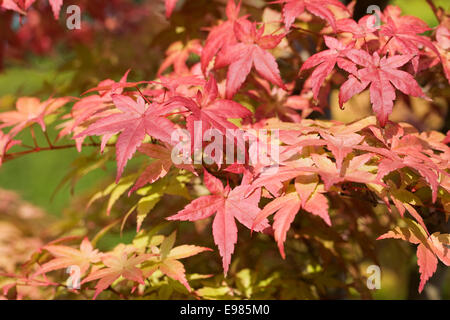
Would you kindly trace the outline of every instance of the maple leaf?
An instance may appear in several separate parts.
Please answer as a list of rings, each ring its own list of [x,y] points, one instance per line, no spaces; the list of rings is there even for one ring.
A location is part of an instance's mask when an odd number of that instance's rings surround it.
[[[440,54],[440,57],[446,77],[450,84],[450,30],[445,24],[444,26],[444,20],[441,25],[437,28],[436,33],[436,45],[438,50]]]
[[[194,200],[183,209],[176,214],[168,218],[168,220],[195,221],[205,219],[216,213],[214,218],[212,227],[215,244],[219,247],[219,251],[223,261],[224,274],[226,275],[231,261],[231,257],[237,240],[237,228],[235,220],[236,219],[248,228],[259,232],[269,227],[267,220],[263,220],[258,224],[253,226],[253,222],[255,218],[260,211],[258,205],[260,198],[260,190],[257,190],[247,197],[244,196],[248,186],[239,186],[231,190],[228,185],[224,188],[221,181],[210,174],[204,169],[204,183],[212,195],[203,196]]]
[[[240,0],[238,5],[236,5],[235,0],[228,0],[226,10],[226,15],[228,20],[212,28],[209,33],[202,51],[201,60],[201,67],[204,74],[205,74],[208,66],[213,58],[221,49],[233,44],[238,43],[234,31],[234,22],[240,18],[238,18],[241,5]]]
[[[323,186],[319,185],[319,178],[317,174],[306,173],[297,177],[295,181],[295,191],[289,191],[284,195],[275,199],[265,206],[263,210],[257,215],[254,221],[255,226],[272,214],[276,212],[273,225],[275,239],[277,242],[281,256],[285,259],[284,243],[286,239],[287,232],[296,215],[302,208],[307,211],[322,218],[327,225],[331,226],[331,221],[328,212],[328,200],[323,194]]]
[[[14,126],[9,133],[14,136],[24,128],[34,123],[38,123],[44,132],[46,128],[44,121],[44,117],[54,112],[65,104],[70,100],[67,98],[50,99],[41,103],[39,99],[31,97],[22,97],[17,100],[16,105],[17,111],[9,111],[0,113],[0,122],[4,122],[0,126],[0,128]]]
[[[148,83],[148,81],[135,82],[131,83],[126,80],[131,69],[128,69],[119,82],[117,82],[111,79],[107,79],[100,82],[97,87],[91,89],[83,93],[83,95],[97,90],[98,94],[87,96],[76,102],[72,108],[70,114],[62,118],[70,119],[65,125],[64,129],[60,131],[58,137],[60,138],[71,133],[77,135],[87,128],[83,126],[86,121],[90,121],[110,115],[111,111],[110,107],[114,106],[112,100],[112,95],[121,95],[124,88],[134,87],[142,83]],[[84,138],[78,138],[76,141],[79,152]],[[101,148],[102,152],[107,141],[103,141]]]
[[[0,130],[0,166],[2,165],[3,159],[3,158],[6,154],[6,153],[12,146],[17,145],[21,143],[21,141],[16,140],[12,140],[12,137],[8,134],[2,133],[4,132]]]
[[[92,263],[99,262],[102,255],[96,248],[94,250],[91,243],[86,236],[80,244],[80,249],[78,250],[68,246],[60,245],[49,245],[42,247],[52,254],[55,258],[44,264],[32,275],[35,276],[49,272],[54,270],[66,268],[74,265],[80,267],[80,275],[83,275],[88,269]]]
[[[28,9],[36,0],[3,0],[1,4],[3,8],[15,11],[21,14],[26,15],[26,12]]]
[[[21,14],[26,15],[26,12],[29,8],[36,0],[3,0],[1,4],[3,8],[15,11]],[[59,13],[63,3],[63,0],[49,0],[50,5],[52,9],[54,16],[54,17],[57,21],[59,18]]]
[[[278,86],[284,90],[285,86],[281,78],[277,63],[273,55],[266,50],[275,48],[285,35],[269,35],[263,36],[264,30],[264,24],[261,28],[257,29],[256,24],[246,20],[234,21],[234,32],[239,42],[233,45],[229,45],[219,52],[216,59],[215,68],[219,69],[223,67],[228,66],[226,89],[226,98],[231,99],[239,89],[245,81],[253,66],[261,77]]]
[[[195,100],[180,96],[176,96],[170,99],[167,104],[173,107],[186,108],[192,113],[186,117],[187,124],[186,125],[190,133],[192,149],[196,140],[201,141],[208,129],[214,129],[218,130],[225,135],[226,139],[231,139],[231,134],[234,138],[234,133],[227,133],[227,129],[237,129],[237,127],[227,119],[236,118],[245,118],[250,117],[252,113],[245,107],[234,101],[220,98],[218,91],[217,83],[214,76],[210,75],[210,77],[204,88],[203,92],[198,92]],[[201,122],[201,131],[196,132],[195,127],[195,122]],[[238,139],[238,147],[244,150],[242,139]],[[200,134],[200,138],[195,136]],[[229,142],[234,144],[234,141]]]
[[[170,18],[176,5],[178,1],[179,0],[165,0],[166,13],[166,17],[169,18]]]
[[[22,14],[26,14],[19,6],[14,0],[3,0],[1,4],[1,6],[5,9],[12,10]]]
[[[95,287],[96,290],[93,299],[94,299],[103,291],[111,285],[115,281],[121,277],[141,284],[145,284],[142,270],[136,267],[153,256],[152,254],[143,254],[139,255],[133,254],[129,257],[129,252],[123,247],[119,247],[116,251],[110,254],[106,254],[102,256],[101,260],[105,266],[105,268],[98,269],[91,272],[81,283],[82,284],[95,280],[99,280]]]
[[[349,161],[345,161],[341,169],[337,169],[336,164],[331,161],[327,156],[315,154],[312,155],[312,159],[317,167],[317,171],[320,175],[324,182],[325,188],[327,191],[332,185],[346,181],[350,181],[354,182],[367,184],[371,183],[383,185],[376,177],[376,176],[368,171],[360,170],[374,155],[368,153],[353,158]]]
[[[335,158],[336,162],[337,169],[341,170],[342,163],[346,156],[353,151],[354,146],[358,145],[363,141],[364,137],[356,133],[338,134],[331,135],[327,133],[322,132],[321,136],[326,140],[328,149],[332,152]]]
[[[354,20],[349,18],[341,19],[336,22],[337,30],[339,32],[347,32],[351,33],[357,39],[365,38],[373,33],[380,28],[376,24],[376,15],[368,15],[363,17],[357,22]]]
[[[198,86],[204,86],[206,82],[203,78],[196,75],[185,76],[172,75],[168,76],[160,76],[158,81],[153,81],[154,84],[160,84],[164,88],[168,89],[167,97],[171,97],[176,96],[178,92],[177,89],[181,86],[183,90],[185,87]],[[162,92],[163,98],[165,98],[166,91]],[[181,91],[184,93],[186,90]]]
[[[111,99],[112,95],[117,94],[122,94],[124,88],[128,88],[135,87],[138,85],[143,84],[153,83],[152,81],[148,81],[128,82],[127,79],[131,69],[128,69],[119,81],[119,83],[111,79],[107,79],[99,82],[98,86],[90,89],[86,91],[81,95],[84,95],[96,91],[98,92],[100,96],[106,100]]]
[[[352,63],[345,59],[346,52],[353,48],[354,43],[344,44],[332,37],[324,36],[325,43],[329,49],[320,52],[308,58],[302,66],[300,70],[300,74],[304,70],[316,67],[311,76],[311,84],[315,100],[317,99],[319,94],[320,89],[325,79],[333,70],[337,63],[340,68],[355,74],[357,69],[354,63]]]
[[[325,190],[329,190],[332,185],[348,181],[367,184],[371,183],[375,184],[384,185],[374,174],[370,172],[370,168],[364,168],[365,164],[374,156],[368,153],[353,158],[350,160],[345,160],[339,170],[333,161],[324,154],[311,154],[311,158],[304,158],[290,162],[286,162],[285,165],[275,170],[266,170],[262,171],[258,178],[251,183],[251,187],[247,189],[247,194],[258,188],[265,187],[274,195],[277,196],[279,192],[273,192],[283,187],[282,182],[290,180],[306,173],[318,173],[324,182]],[[317,140],[322,145],[323,141]],[[307,145],[312,142],[307,141]]]
[[[340,1],[336,0],[279,0],[272,3],[284,3],[283,10],[283,18],[286,29],[289,30],[294,22],[297,16],[301,14],[306,10],[312,14],[325,20],[336,30],[336,21],[335,17],[333,13],[327,6],[333,6],[338,7],[348,12],[348,9]]]
[[[426,180],[429,184],[432,191],[432,198],[433,202],[436,201],[439,183],[438,174],[434,165],[431,167],[425,162],[411,156],[407,156],[403,158],[396,157],[386,158],[380,161],[379,165],[378,174],[378,178],[382,178],[388,173],[405,167],[409,167],[419,172]]]
[[[212,249],[193,245],[183,245],[174,247],[176,233],[174,232],[161,243],[159,254],[156,258],[152,258],[150,267],[144,267],[143,270],[145,278],[149,277],[157,270],[159,270],[167,276],[178,281],[185,286],[187,290],[191,292],[192,290],[186,278],[184,266],[179,260],[193,256],[206,251],[212,251]]]
[[[418,34],[426,32],[430,29],[425,22],[418,18],[413,16],[400,16],[401,11],[398,7],[388,6],[383,13],[383,17],[386,24],[382,25],[380,30],[380,34],[389,37],[388,42],[385,46],[385,51],[389,51],[392,53],[399,52],[406,55],[412,55],[417,56],[412,60],[415,72],[417,72],[420,52],[419,47],[422,46],[429,48],[439,57],[439,52],[432,42],[427,37],[419,35]]]
[[[91,135],[105,135],[108,139],[113,134],[121,132],[116,144],[117,172],[116,182],[118,182],[122,174],[124,168],[127,162],[132,156],[141,144],[147,134],[165,142],[171,143],[171,135],[175,128],[172,122],[163,116],[171,110],[169,106],[154,103],[149,106],[140,95],[136,101],[127,96],[117,95],[113,95],[112,99],[119,112],[108,116],[97,121],[92,124],[85,130],[74,137],[76,139]]]
[[[422,227],[412,220],[406,219],[408,227],[397,227],[393,230],[379,237],[377,240],[391,238],[404,240],[417,245],[417,262],[419,267],[420,277],[420,282],[418,290],[421,293],[426,283],[436,270],[439,258],[445,265],[450,266],[450,251],[449,247],[450,243],[450,234],[441,234],[438,232],[434,233],[429,237]]]
[[[339,103],[341,107],[352,96],[363,91],[370,83],[370,97],[373,109],[381,126],[385,126],[389,116],[392,112],[393,102],[396,98],[395,89],[396,88],[406,94],[418,97],[427,98],[411,74],[397,69],[411,60],[412,55],[398,55],[387,58],[387,57],[380,58],[376,52],[371,56],[364,50],[353,49],[346,53],[347,57],[357,64],[364,67],[357,71],[358,80],[352,76],[341,86]]]
[[[189,67],[185,64],[191,53],[196,54],[200,56],[202,51],[202,47],[200,42],[197,38],[193,40],[191,40],[185,45],[180,41],[174,43],[170,45],[166,52],[167,57],[161,64],[157,72],[158,76],[162,74],[165,70],[171,66],[173,66],[174,72],[178,75],[183,75],[190,74]]]
[[[292,95],[293,83],[287,85],[286,87],[289,88],[289,92],[277,87],[271,87],[268,81],[255,76],[254,80],[257,85],[259,90],[252,89],[247,91],[246,95],[258,102],[258,106],[255,112],[256,121],[264,120],[271,117],[276,117],[283,121],[290,122],[300,122],[302,118],[306,118],[311,112],[316,111],[321,112],[321,110],[310,104],[310,95],[303,94],[297,95]]]
[[[63,4],[63,0],[49,0],[50,5],[51,5],[54,16],[57,21],[59,19],[59,15],[61,8]]]
[[[447,175],[446,171],[439,168],[435,162],[423,153],[422,140],[415,136],[409,135],[398,134],[389,139],[389,142],[385,141],[383,142],[390,145],[390,150],[380,148],[376,148],[368,146],[355,146],[355,148],[381,154],[384,158],[379,162],[377,178],[381,179],[390,172],[406,167],[408,167],[418,172],[428,183],[432,191],[432,199],[434,203],[437,198],[439,183],[439,173]],[[373,131],[378,132],[375,128],[372,128]],[[383,141],[382,137],[379,138]]]
[[[172,150],[166,146],[162,146],[154,144],[146,144],[139,147],[138,151],[147,155],[148,156],[157,160],[148,165],[144,172],[140,175],[132,189],[129,191],[129,195],[136,190],[142,187],[148,183],[150,184],[164,177],[168,173],[170,169],[174,166],[178,168],[187,170],[196,174],[193,166],[188,164],[177,164],[173,163],[172,156]]]
[[[449,144],[450,142],[450,130],[448,131],[447,132],[445,139],[443,141],[444,144]]]

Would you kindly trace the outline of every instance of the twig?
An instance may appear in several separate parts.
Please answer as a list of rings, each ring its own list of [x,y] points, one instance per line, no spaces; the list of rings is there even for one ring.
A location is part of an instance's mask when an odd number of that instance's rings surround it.
[[[7,154],[4,157],[4,162],[9,161],[19,156],[25,155],[37,152],[44,151],[57,150],[74,148],[77,146],[74,144],[69,144],[71,145],[67,145],[55,146],[54,145],[47,147],[41,147],[37,146],[30,150]],[[97,143],[91,143],[89,144],[84,144],[81,146],[86,147],[98,147],[101,145]],[[115,144],[107,144],[106,146],[110,147],[115,146]]]
[[[426,1],[431,8],[438,21],[441,22],[441,19],[438,8],[435,5],[432,0],[426,0]]]
[[[47,131],[43,131],[45,137],[49,146],[49,147],[53,147],[53,145],[50,140],[48,135]]]

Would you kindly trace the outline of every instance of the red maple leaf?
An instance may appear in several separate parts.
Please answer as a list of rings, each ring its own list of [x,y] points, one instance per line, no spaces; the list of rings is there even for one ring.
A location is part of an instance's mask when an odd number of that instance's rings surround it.
[[[325,50],[313,55],[305,61],[300,70],[300,74],[304,70],[316,67],[311,76],[311,84],[315,100],[317,99],[319,94],[320,89],[327,76],[330,75],[336,64],[342,69],[343,69],[350,73],[355,73],[357,69],[354,63],[345,58],[346,53],[354,47],[354,43],[344,44],[332,37],[324,36],[325,43],[330,50]]]
[[[26,0],[28,1],[22,0],[3,0],[1,4],[3,8],[15,11],[21,14],[26,15],[26,10],[37,0]]]
[[[344,4],[343,4],[338,0],[279,0],[272,3],[284,3],[283,10],[283,19],[287,30],[290,29],[297,16],[303,13],[305,10],[316,16],[317,16],[325,20],[336,30],[336,20],[333,12],[327,7],[331,5],[342,9],[348,11]]]
[[[3,0],[1,4],[3,8],[15,11],[21,14],[26,15],[26,12],[29,8],[36,0]],[[63,3],[63,0],[49,0],[50,5],[52,9],[55,19],[59,20],[59,13]]]
[[[382,25],[380,31],[381,35],[388,37],[388,43],[384,46],[385,50],[391,53],[400,53],[415,56],[412,62],[414,67],[415,72],[417,72],[419,60],[420,48],[422,46],[429,48],[439,57],[439,52],[432,42],[428,37],[419,35],[420,34],[430,30],[430,29],[425,22],[418,18],[413,16],[402,16],[399,7],[389,6],[384,10],[383,17],[386,24]],[[385,52],[379,52],[382,54]]]
[[[204,86],[206,82],[203,78],[195,75],[184,76],[180,76],[176,75],[164,76],[160,76],[158,81],[151,82],[156,85],[159,85],[168,90],[159,90],[159,94],[163,99],[172,97],[177,95],[178,92],[180,96],[182,93],[177,91],[183,91],[186,87],[199,86]],[[157,89],[152,91],[151,90],[144,90],[144,94],[150,91],[151,92],[157,91]],[[180,90],[176,89],[180,88]]]
[[[140,95],[136,101],[127,96],[119,95],[115,95],[111,98],[119,111],[93,123],[85,130],[73,138],[75,139],[93,135],[104,135],[104,141],[108,139],[114,134],[121,132],[116,144],[117,172],[116,182],[118,182],[122,174],[124,168],[127,162],[132,156],[141,144],[147,134],[167,143],[171,143],[171,135],[175,128],[172,122],[164,117],[170,110],[170,106],[153,103],[149,106]]]
[[[61,8],[63,4],[63,0],[49,0],[50,5],[51,5],[54,16],[57,21],[59,19],[59,15]]]
[[[149,164],[142,174],[140,175],[132,189],[129,191],[129,195],[136,190],[142,187],[148,183],[150,184],[166,176],[169,171],[173,166],[190,171],[196,174],[193,166],[188,164],[175,164],[173,161],[171,150],[168,146],[163,146],[155,144],[144,144],[138,148],[138,151],[156,160]]]
[[[292,91],[293,83],[289,84],[289,92],[277,87],[271,87],[268,81],[255,76],[254,83],[258,86],[257,89],[248,90],[246,94],[251,98],[258,102],[258,106],[255,112],[255,117],[256,121],[263,121],[268,118],[273,117],[277,117],[281,120],[287,122],[300,122],[302,118],[306,118],[313,110],[319,111],[320,110],[310,105],[310,98],[303,94],[301,95],[291,95]]]
[[[8,134],[4,134],[3,131],[0,131],[0,166],[2,165],[3,159],[3,158],[8,150],[13,146],[21,143],[20,141],[16,140],[12,140],[12,137]]]
[[[369,35],[374,33],[378,28],[376,24],[376,15],[368,15],[363,17],[357,22],[350,18],[341,19],[336,22],[338,32],[348,32],[353,34],[354,38],[358,39],[367,37]]]
[[[239,42],[233,45],[229,45],[219,52],[216,59],[215,68],[221,68],[229,65],[227,76],[226,97],[230,100],[239,89],[245,81],[253,66],[261,77],[278,86],[284,89],[285,86],[281,78],[276,59],[266,50],[275,48],[285,35],[269,35],[263,36],[264,30],[264,25],[258,29],[256,23],[252,23],[248,20],[234,21],[234,32]]]
[[[327,142],[327,147],[333,154],[335,158],[336,162],[337,169],[341,170],[342,163],[346,156],[353,151],[354,146],[358,145],[364,138],[364,137],[360,135],[355,133],[337,134],[331,135],[327,133],[322,132],[321,135]]]
[[[396,88],[406,94],[418,97],[427,98],[412,75],[404,71],[397,69],[411,60],[413,56],[409,55],[399,55],[380,58],[376,51],[371,57],[367,52],[362,50],[352,49],[345,55],[355,63],[364,67],[357,71],[358,79],[351,75],[348,80],[341,87],[339,97],[341,107],[347,101],[354,95],[364,90],[370,83],[370,97],[373,109],[381,126],[385,126],[389,116],[392,112],[393,102],[396,98],[395,89]]]
[[[216,129],[226,136],[227,139],[232,138],[226,129],[237,129],[237,127],[227,119],[244,118],[251,116],[251,112],[245,107],[234,101],[220,98],[216,81],[212,74],[204,87],[203,92],[199,91],[195,99],[188,98],[180,96],[175,96],[166,103],[174,108],[187,108],[191,113],[186,117],[187,127],[189,131],[191,139],[191,144],[193,149],[195,140],[201,141],[206,131],[210,129]],[[195,130],[195,122],[201,123],[201,131]],[[244,151],[242,141],[238,139],[238,146]],[[229,143],[235,143],[231,141]]]
[[[212,195],[203,196],[194,200],[182,210],[175,215],[166,219],[170,220],[195,221],[207,218],[216,213],[212,226],[214,240],[219,249],[220,254],[223,260],[223,266],[225,275],[227,274],[232,255],[237,239],[237,228],[235,219],[247,227],[259,232],[269,227],[268,221],[264,219],[257,224],[253,226],[253,222],[255,218],[260,211],[258,205],[260,198],[260,190],[257,190],[248,197],[244,196],[248,186],[241,186],[231,189],[228,185],[224,188],[221,181],[204,170],[204,183]]]
[[[241,4],[236,5],[235,0],[229,0],[226,9],[226,13],[228,20],[212,28],[209,33],[204,46],[201,57],[201,66],[203,73],[206,73],[207,68],[209,64],[213,58],[221,49],[234,44],[238,42],[234,33],[234,22],[238,20],[239,13]],[[244,17],[239,19],[246,19]]]
[[[166,13],[166,17],[169,18],[172,14],[178,1],[179,0],[165,0]]]
[[[297,177],[295,181],[295,190],[288,192],[284,195],[275,199],[265,206],[263,210],[259,213],[255,219],[254,224],[257,225],[270,215],[276,212],[273,225],[275,240],[277,241],[280,252],[284,260],[285,257],[284,244],[288,230],[295,217],[301,208],[309,212],[322,218],[328,226],[332,224],[328,212],[328,200],[323,194],[323,185],[319,185],[319,179],[317,174],[306,173]]]
[[[191,53],[196,54],[200,56],[202,51],[202,47],[200,42],[197,38],[193,40],[190,40],[185,46],[180,40],[170,45],[166,52],[167,57],[161,64],[157,72],[158,76],[162,74],[165,70],[171,66],[173,66],[174,72],[178,75],[190,75],[189,67],[185,64]]]
[[[38,98],[30,97],[22,97],[17,100],[16,107],[17,111],[0,112],[0,122],[4,122],[0,126],[0,128],[15,126],[10,130],[10,135],[14,136],[26,127],[34,123],[38,123],[44,132],[46,128],[44,121],[44,117],[54,112],[66,104],[70,100],[67,98],[50,99],[41,103]]]
[[[337,168],[336,164],[332,162],[329,158],[323,155],[313,154],[312,158],[323,181],[324,181],[325,189],[329,190],[332,185],[346,181],[350,181],[360,183],[368,183],[383,184],[376,178],[375,174],[361,170],[363,165],[370,161],[373,156],[372,154],[365,154],[355,157],[341,166],[341,170]]]

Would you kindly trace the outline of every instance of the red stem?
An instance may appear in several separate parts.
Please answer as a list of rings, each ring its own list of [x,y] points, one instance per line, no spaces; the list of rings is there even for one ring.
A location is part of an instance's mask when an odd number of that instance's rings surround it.
[[[14,153],[6,154],[4,157],[3,162],[5,162],[13,159],[19,156],[25,155],[42,151],[58,150],[65,149],[75,148],[76,147],[75,143],[70,145],[53,146],[45,147],[41,147],[37,146],[30,150],[27,150]],[[86,147],[98,147],[101,145],[97,143],[91,143],[89,144],[84,144],[81,146]],[[108,147],[115,146],[115,144],[107,144]]]
[[[431,8],[438,21],[441,22],[441,20],[440,16],[439,11],[435,5],[432,0],[426,0],[426,1]]]

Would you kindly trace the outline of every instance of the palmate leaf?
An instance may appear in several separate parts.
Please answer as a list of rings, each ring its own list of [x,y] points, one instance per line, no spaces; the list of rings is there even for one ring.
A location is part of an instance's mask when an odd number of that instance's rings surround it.
[[[121,132],[116,144],[117,173],[116,182],[119,181],[128,160],[132,157],[136,150],[142,143],[147,134],[168,143],[171,141],[171,135],[175,128],[172,122],[164,117],[171,109],[166,105],[155,104],[148,105],[140,95],[136,101],[127,96],[117,95],[113,95],[113,101],[118,110],[118,112],[99,120],[92,124],[85,130],[73,138],[75,139],[93,135],[104,135],[108,137],[113,134]]]
[[[287,191],[285,195],[279,197],[267,204],[261,212],[255,218],[254,222],[255,226],[270,215],[275,213],[273,226],[275,239],[277,241],[281,256],[285,258],[284,244],[288,230],[295,217],[301,208],[309,212],[322,218],[328,226],[332,224],[328,212],[328,200],[322,193],[324,192],[323,187],[319,185],[319,178],[317,174],[306,173],[297,177],[295,181],[295,190]]]
[[[175,8],[176,4],[177,4],[178,0],[165,0],[166,13],[166,17],[169,18],[171,17],[172,13]]]
[[[192,245],[183,245],[175,247],[174,246],[176,238],[176,232],[173,232],[169,237],[165,237],[160,246],[159,250],[159,254],[157,258],[152,258],[148,267],[144,266],[143,270],[146,278],[152,275],[155,271],[159,270],[168,277],[178,281],[189,291],[193,291],[186,278],[186,274],[184,266],[179,260],[193,256],[206,251],[212,251],[211,249]]]
[[[420,276],[419,293],[422,291],[426,283],[436,270],[439,258],[445,265],[450,266],[450,251],[449,247],[450,243],[450,235],[437,232],[429,236],[423,228],[415,222],[406,218],[407,227],[397,227],[393,230],[379,237],[378,239],[386,239],[390,238],[399,239],[418,245],[417,250],[417,263],[419,267]]]
[[[145,144],[138,148],[140,152],[156,160],[149,164],[142,174],[140,175],[132,189],[128,193],[129,195],[136,190],[146,185],[147,184],[151,184],[167,175],[172,167],[176,167],[180,169],[189,171],[196,175],[197,175],[192,164],[177,164],[173,162],[174,157],[171,150],[170,146],[164,146],[153,144]]]
[[[207,69],[210,63],[216,54],[223,49],[238,42],[234,33],[234,22],[239,19],[239,15],[241,5],[241,1],[236,5],[235,0],[228,0],[226,9],[226,13],[228,20],[212,28],[209,33],[202,51],[201,60],[201,67],[204,74],[206,74]],[[246,19],[244,17],[240,19]]]
[[[222,257],[224,273],[227,274],[232,255],[237,239],[237,227],[234,219],[236,219],[248,228],[252,228],[256,231],[262,231],[269,226],[267,220],[263,219],[257,224],[253,226],[253,222],[260,210],[258,204],[260,197],[260,191],[255,191],[250,197],[245,197],[246,186],[237,187],[231,190],[230,186],[223,187],[222,182],[213,176],[205,170],[204,175],[205,185],[213,195],[203,196],[194,200],[182,210],[175,215],[168,218],[168,220],[195,221],[207,218],[215,213],[212,227],[214,240]]]
[[[49,0],[50,6],[51,4],[52,9],[55,19],[59,20],[59,15],[61,8],[63,4],[63,0]]]
[[[355,73],[357,69],[355,64],[345,59],[346,52],[347,52],[354,47],[354,43],[344,44],[332,37],[324,36],[325,43],[329,49],[315,54],[306,60],[300,69],[300,73],[305,70],[314,67],[316,67],[311,76],[311,83],[313,94],[315,99],[318,99],[320,89],[326,77],[330,75],[337,64],[341,68],[351,73]]]
[[[102,261],[105,266],[104,268],[98,269],[93,271],[83,280],[81,284],[96,280],[98,280],[95,287],[96,289],[93,299],[95,299],[100,293],[106,289],[118,279],[121,277],[144,285],[144,279],[142,271],[137,266],[152,257],[154,255],[148,254],[143,254],[139,255],[133,254],[130,256],[125,247],[120,247],[116,252],[102,256]]]
[[[17,140],[13,140],[11,136],[8,134],[4,134],[3,131],[0,130],[0,166],[2,165],[3,159],[9,149],[15,145],[17,145],[21,143],[21,142]]]
[[[189,66],[185,65],[191,54],[201,55],[202,48],[199,39],[195,39],[189,41],[185,44],[179,41],[174,43],[167,49],[166,54],[167,56],[160,66],[158,70],[158,77],[167,69],[172,66],[175,74],[179,76],[183,76],[190,75]]]
[[[78,250],[68,246],[53,244],[42,247],[54,256],[55,258],[44,264],[32,275],[35,276],[59,269],[64,269],[71,266],[78,266],[80,269],[80,274],[83,275],[88,269],[92,263],[99,262],[102,256],[100,252],[92,247],[92,245],[88,238],[84,238],[80,245],[80,249]]]
[[[0,128],[12,127],[9,133],[10,135],[14,136],[27,126],[35,123],[39,124],[42,130],[45,131],[46,127],[44,122],[44,118],[61,108],[71,100],[70,98],[65,98],[49,99],[46,101],[41,102],[39,99],[31,97],[22,97],[17,100],[16,107],[16,111],[0,112]]]
[[[392,113],[393,103],[396,97],[395,92],[395,88],[408,95],[418,97],[427,98],[411,74],[397,69],[409,62],[414,57],[411,55],[398,55],[390,57],[380,57],[376,51],[371,57],[366,51],[354,49],[347,52],[346,56],[356,64],[364,67],[357,72],[357,77],[351,76],[347,82],[342,85],[339,96],[340,96],[340,107],[354,95],[364,90],[370,83],[370,97],[373,109],[381,126],[384,127],[388,120],[389,115]]]
[[[430,30],[426,23],[417,17],[405,15],[401,17],[401,10],[397,7],[391,6],[387,6],[383,13],[382,17],[385,24],[381,25],[380,34],[388,39],[384,47],[386,52],[399,53],[406,55],[414,55],[415,57],[412,61],[414,72],[418,72],[419,60],[419,55],[424,52],[419,48],[423,47],[435,53],[437,57],[440,57],[439,51],[429,38],[420,34]]]
[[[349,11],[340,1],[336,0],[278,0],[273,3],[283,3],[283,20],[285,24],[286,29],[289,30],[294,21],[295,21],[296,17],[303,13],[305,10],[325,20],[336,30],[336,19],[334,13],[327,7],[334,6],[340,8],[345,11]]]
[[[420,291],[435,271],[439,259],[448,265],[448,234],[428,233],[435,228],[421,214],[429,210],[434,215],[448,215],[450,186],[448,137],[435,132],[419,132],[410,125],[388,121],[399,89],[403,103],[409,106],[411,96],[425,97],[419,83],[435,98],[439,98],[446,82],[442,75],[448,75],[448,21],[443,18],[437,30],[431,30],[418,18],[402,15],[398,8],[388,6],[381,16],[383,24],[376,27],[376,15],[365,16],[358,23],[351,18],[354,3],[345,6],[339,0],[279,0],[274,7],[255,6],[247,1],[228,0],[226,8],[220,5],[210,14],[205,14],[204,29],[193,25],[180,14],[171,26],[177,29],[147,39],[158,48],[147,48],[152,55],[164,50],[166,34],[176,36],[179,40],[166,46],[164,62],[138,74],[156,69],[158,78],[128,83],[128,70],[118,83],[108,78],[86,92],[94,95],[78,98],[70,111],[61,117],[64,122],[58,137],[73,135],[79,151],[88,136],[101,135],[100,153],[102,161],[83,159],[75,164],[66,179],[74,180],[111,159],[114,142],[117,165],[116,182],[94,195],[92,201],[104,196],[108,214],[127,192],[134,192],[128,212],[116,211],[121,217],[96,228],[95,222],[103,223],[105,217],[75,224],[77,215],[70,214],[70,226],[58,224],[55,231],[71,234],[81,232],[68,227],[75,226],[97,233],[89,246],[84,240],[80,248],[70,247],[60,240],[46,245],[41,254],[34,254],[14,282],[18,297],[28,297],[23,293],[43,278],[43,286],[56,285],[57,270],[75,262],[88,276],[85,282],[97,281],[95,296],[112,285],[111,291],[123,295],[130,291],[138,298],[169,298],[174,289],[182,294],[191,289],[185,267],[179,260],[209,249],[185,244],[175,247],[175,233],[169,236],[155,235],[155,229],[149,222],[150,232],[143,230],[145,219],[162,199],[171,205],[172,195],[183,196],[191,202],[168,220],[211,220],[213,239],[219,250],[225,275],[229,271],[231,259],[238,243],[236,219],[247,227],[273,235],[284,259],[286,242],[295,219],[302,218],[301,230],[294,235],[310,242],[321,263],[311,263],[308,253],[289,261],[302,263],[299,278],[276,271],[279,283],[265,282],[261,289],[272,298],[321,297],[326,286],[356,288],[364,298],[363,284],[358,287],[358,274],[351,274],[352,279],[336,279],[335,272],[346,275],[352,257],[341,253],[345,242],[354,244],[357,251],[374,258],[371,239],[380,219],[381,209],[371,210],[362,203],[384,203],[389,211],[395,206],[402,216],[409,214],[416,222],[382,236],[403,239],[416,244],[421,283]],[[215,163],[194,167],[205,172],[201,177],[193,179],[194,166],[177,164],[171,154],[175,148],[170,138],[174,130],[186,130],[196,139],[210,128],[224,134],[229,128],[247,133],[261,129],[280,129],[280,139],[274,142],[281,152],[277,165],[237,163],[222,165],[223,152]],[[27,12],[36,0],[0,0],[1,8],[29,15],[17,29],[8,19],[16,13],[6,12],[7,59],[11,53],[39,49],[49,50],[60,35],[42,18],[53,14],[58,18],[63,0],[49,0]],[[22,144],[16,153],[14,135],[37,123],[42,128],[56,122],[64,109],[48,105],[35,98],[23,97],[17,101],[16,110],[0,113],[0,161],[43,150],[71,148],[75,145],[52,144],[49,138],[45,147]],[[350,124],[315,118],[314,111],[323,112],[336,86],[340,86],[340,105],[368,87],[375,116]],[[233,278],[207,283],[196,292],[202,297],[255,298],[259,274],[245,269],[253,255],[239,260],[244,269]],[[129,216],[136,211],[138,234],[131,245],[121,244],[102,255],[93,248],[98,239],[122,219],[122,231]],[[124,6],[117,0],[108,3],[108,15],[119,9],[124,35],[149,29],[132,27],[155,8],[154,0],[148,4],[132,1]],[[106,21],[101,13],[104,8],[87,6],[86,30],[74,33],[69,39],[76,44],[103,26],[112,32],[116,19]],[[137,152],[144,154],[142,169],[131,175],[122,175],[127,163]],[[237,147],[250,156],[261,151],[253,144],[244,142]],[[295,72],[308,55],[300,71],[312,70],[305,82],[296,78]],[[166,14],[169,18],[180,1],[166,0]],[[25,275],[37,271],[36,278],[27,286]],[[128,63],[113,58],[114,71]],[[202,130],[195,136],[195,121],[202,121]],[[225,9],[225,22],[215,19]],[[145,6],[146,11],[136,15],[138,5]],[[333,202],[333,225],[328,211]],[[273,214],[272,231],[267,219]],[[315,16],[327,23],[317,25]],[[92,140],[84,146],[97,146]],[[263,23],[252,19],[262,16]],[[292,81],[285,85],[282,78]],[[294,26],[297,17],[301,25]],[[189,192],[196,196],[192,202]],[[197,229],[205,227],[198,222]]]
[[[256,24],[246,20],[234,21],[234,32],[239,42],[228,46],[219,52],[215,64],[215,68],[222,68],[228,65],[226,95],[227,99],[232,99],[233,97],[245,81],[253,66],[261,77],[278,86],[284,90],[285,86],[282,79],[275,58],[266,50],[275,48],[285,35],[269,35],[263,36],[264,30],[264,26],[258,29],[256,28]]]
[[[6,9],[12,10],[24,15],[26,15],[26,11],[29,9],[32,4],[36,2],[36,0],[28,0],[24,1],[20,0],[4,0],[1,2],[1,6]],[[52,9],[54,17],[57,21],[59,18],[59,13],[61,8],[63,4],[63,0],[50,0],[48,1]]]

